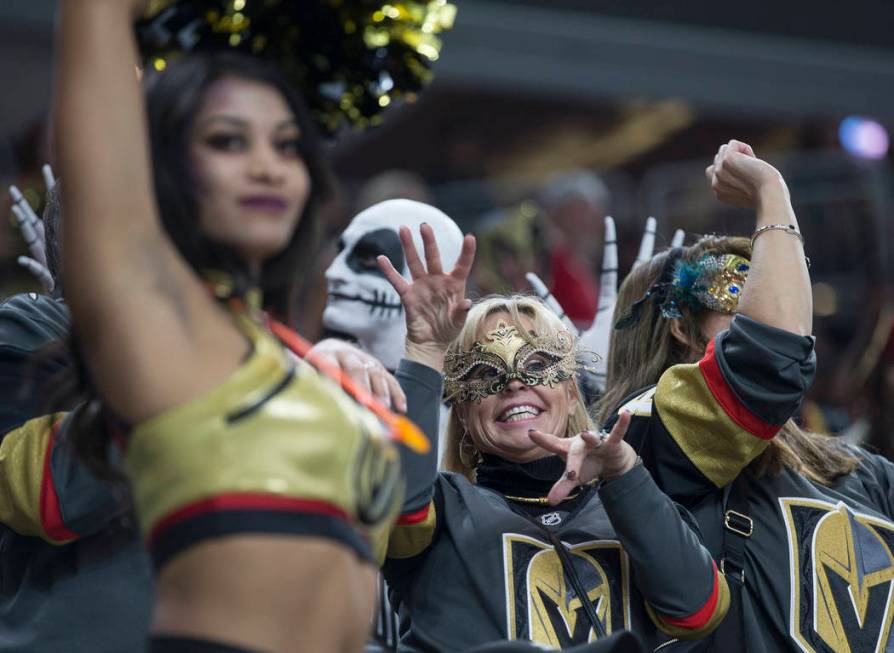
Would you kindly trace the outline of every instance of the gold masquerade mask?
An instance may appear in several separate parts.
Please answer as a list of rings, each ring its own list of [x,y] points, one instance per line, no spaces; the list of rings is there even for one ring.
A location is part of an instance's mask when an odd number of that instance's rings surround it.
[[[639,322],[646,302],[654,297],[657,302],[662,316],[669,319],[683,317],[682,308],[686,308],[696,314],[706,309],[725,314],[734,314],[750,268],[750,263],[747,259],[731,254],[717,255],[707,254],[697,261],[692,263],[679,259],[682,249],[672,250],[661,277],[640,299],[633,303],[627,314],[616,322],[615,328],[623,330],[632,327]]]
[[[501,392],[511,380],[516,379],[529,386],[542,385],[553,385],[573,377],[576,367],[573,342],[569,334],[560,332],[552,337],[532,336],[528,339],[521,337],[516,328],[499,320],[495,330],[486,333],[483,341],[476,342],[469,351],[448,355],[445,359],[445,400],[453,404],[480,400],[484,397]]]

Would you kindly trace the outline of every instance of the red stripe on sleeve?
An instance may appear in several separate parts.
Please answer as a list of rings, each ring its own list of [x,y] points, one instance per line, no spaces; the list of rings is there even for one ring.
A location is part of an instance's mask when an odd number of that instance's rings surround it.
[[[189,519],[214,512],[235,511],[266,511],[304,513],[331,516],[349,522],[348,514],[335,505],[321,501],[261,493],[249,494],[221,495],[186,505],[170,514],[158,522],[153,529],[148,539],[150,543],[164,530]]]
[[[768,423],[753,413],[740,402],[724,379],[716,358],[715,349],[715,342],[713,338],[707,346],[705,355],[699,363],[699,367],[711,393],[727,414],[735,423],[753,435],[764,440],[772,439],[778,432],[782,426]]]
[[[45,452],[40,494],[40,518],[43,529],[49,538],[55,541],[68,541],[78,539],[80,536],[66,525],[62,517],[60,504],[52,474],[52,455],[57,437],[57,433],[61,423],[61,419],[52,427]]]
[[[397,524],[399,526],[413,525],[421,522],[425,520],[429,514],[431,503],[428,503],[425,507],[418,511],[401,515],[398,519]]]
[[[686,617],[678,618],[668,617],[661,614],[661,619],[667,624],[674,627],[692,630],[698,630],[706,626],[713,616],[717,607],[719,596],[719,573],[717,569],[716,564],[712,562],[714,575],[713,590],[711,595],[705,604],[696,612]]]

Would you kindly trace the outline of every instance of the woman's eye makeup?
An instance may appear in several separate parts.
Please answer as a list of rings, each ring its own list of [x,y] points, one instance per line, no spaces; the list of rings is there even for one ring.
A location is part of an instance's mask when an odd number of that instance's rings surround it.
[[[293,138],[283,139],[276,142],[276,149],[281,153],[288,156],[300,156],[300,138],[297,136]]]
[[[476,365],[466,373],[465,378],[469,380],[479,380],[484,381],[496,378],[502,373],[489,365],[479,364]]]
[[[545,354],[533,354],[523,362],[522,368],[525,372],[534,374],[543,373],[551,365],[556,361]]]
[[[205,137],[204,141],[211,148],[219,151],[230,152],[234,152],[243,151],[247,145],[247,141],[245,137],[240,134],[230,133],[213,133]]]

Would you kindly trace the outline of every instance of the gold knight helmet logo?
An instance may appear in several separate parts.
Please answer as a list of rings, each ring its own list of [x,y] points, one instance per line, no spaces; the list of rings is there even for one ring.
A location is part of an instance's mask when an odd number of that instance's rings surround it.
[[[565,574],[560,560],[553,546],[530,536],[504,533],[504,564],[506,575],[507,639],[528,640],[555,648],[562,648],[595,640],[597,637],[585,612],[583,599],[591,603],[607,634],[630,627],[627,557],[618,543],[613,541],[593,541],[569,546],[569,557],[588,596],[578,597]]]
[[[889,650],[889,639],[894,606],[894,524],[880,518],[855,512],[844,504],[797,498],[781,498],[780,503],[788,532],[791,575],[790,633],[804,652],[811,653],[883,653]]]

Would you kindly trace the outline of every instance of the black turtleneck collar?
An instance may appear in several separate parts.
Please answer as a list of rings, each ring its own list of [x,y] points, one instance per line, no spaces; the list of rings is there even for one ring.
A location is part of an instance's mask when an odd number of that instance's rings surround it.
[[[549,456],[527,463],[513,463],[492,454],[483,454],[483,461],[477,468],[476,483],[506,495],[530,497],[545,497],[554,484],[563,475],[565,468],[565,462],[557,456]]]

